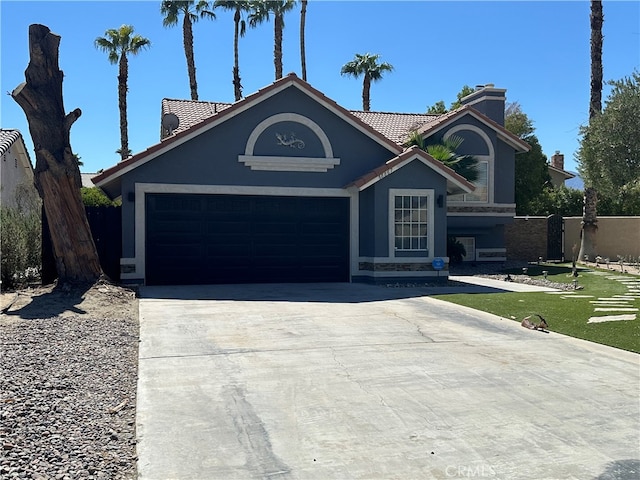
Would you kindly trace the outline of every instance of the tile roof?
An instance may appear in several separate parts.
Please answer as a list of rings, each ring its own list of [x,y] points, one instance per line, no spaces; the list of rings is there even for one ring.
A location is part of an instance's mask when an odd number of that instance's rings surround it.
[[[530,146],[496,122],[483,115],[472,107],[467,105],[443,114],[431,114],[363,111],[353,110],[347,112],[395,144],[402,146],[407,139],[409,132],[415,130],[424,135],[432,133],[450,121],[467,113],[471,113],[488,125],[493,128],[509,143],[523,151],[528,151]],[[234,104],[226,103],[184,100],[162,99],[162,114],[173,113],[178,116],[180,123],[174,133],[180,133],[228,108]],[[167,132],[163,132],[162,138],[168,137]]]
[[[23,138],[19,130],[9,129],[0,129],[0,155],[6,153],[17,140]]]
[[[174,134],[188,129],[192,126],[199,123],[204,120],[213,116],[232,105],[231,103],[211,102],[189,100],[163,99],[161,115],[162,116],[168,113],[173,113],[179,117],[179,125],[173,132]],[[161,139],[168,136],[168,132],[163,128],[161,128]]]
[[[434,115],[413,113],[376,112],[356,111],[351,110],[350,113],[395,143],[402,145],[406,140],[408,132],[422,128],[436,123],[441,115]],[[191,127],[233,105],[226,103],[171,99],[162,99],[162,114],[173,113],[178,116],[180,123],[174,133],[178,133]],[[165,131],[162,138],[167,136]]]
[[[377,112],[365,111],[351,111],[352,114],[371,126],[391,140],[399,144],[403,144],[407,139],[408,133],[410,132],[438,122],[440,115],[409,113]]]

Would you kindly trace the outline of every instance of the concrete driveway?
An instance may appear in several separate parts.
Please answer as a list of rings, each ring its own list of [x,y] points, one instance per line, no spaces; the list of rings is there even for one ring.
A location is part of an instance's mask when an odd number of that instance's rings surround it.
[[[185,287],[144,287],[140,304],[141,335],[137,411],[139,474],[141,479],[436,479],[459,478],[545,479],[638,479],[640,475],[640,356],[561,335],[527,330],[518,323],[429,298],[425,289],[389,288],[352,284],[189,286]]]

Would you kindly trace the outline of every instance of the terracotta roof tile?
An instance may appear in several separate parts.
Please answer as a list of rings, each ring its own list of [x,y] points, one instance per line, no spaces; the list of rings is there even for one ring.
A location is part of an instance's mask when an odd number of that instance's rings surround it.
[[[440,115],[436,115],[412,113],[395,113],[391,112],[351,111],[352,114],[368,124],[394,142],[402,145],[407,139],[408,133],[412,131],[437,122]]]
[[[162,99],[162,106],[161,117],[169,113],[174,113],[179,119],[179,125],[172,133],[178,133],[188,129],[192,126],[201,122],[204,120],[213,116],[232,105],[231,103],[211,102],[189,100],[167,99]],[[168,132],[161,127],[161,139],[168,136]]]
[[[437,122],[441,115],[435,115],[412,113],[350,111],[348,112],[393,142],[401,145],[405,142],[410,131],[430,126]],[[180,125],[173,133],[178,133],[191,127],[233,105],[226,103],[169,99],[162,99],[162,114],[173,113],[179,117]],[[164,132],[162,139],[166,136]]]

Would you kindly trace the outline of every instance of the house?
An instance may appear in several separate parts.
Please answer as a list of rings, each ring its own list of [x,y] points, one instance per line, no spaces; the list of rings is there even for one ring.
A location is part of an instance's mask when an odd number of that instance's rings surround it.
[[[30,209],[37,208],[39,204],[38,195],[34,185],[34,171],[22,136],[19,130],[11,129],[0,129],[0,206],[12,208]]]
[[[123,281],[162,284],[275,282],[423,282],[446,278],[448,273],[447,234],[465,241],[474,260],[500,260],[505,258],[503,229],[514,217],[514,154],[527,150],[529,146],[504,129],[504,90],[484,87],[465,98],[462,108],[441,116],[349,111],[292,74],[233,104],[163,99],[162,141],[98,174],[92,181],[111,198],[122,197],[122,242],[121,277]],[[463,150],[478,157],[481,174],[475,186],[416,147],[406,148],[402,145],[409,130],[417,130],[432,142],[455,133],[464,137]]]
[[[565,185],[565,181],[572,179],[576,177],[576,175],[570,172],[564,170],[564,155],[559,152],[561,151],[556,151],[554,155],[551,158],[550,164],[548,166],[548,170],[551,180],[551,182],[554,188],[557,188]]]

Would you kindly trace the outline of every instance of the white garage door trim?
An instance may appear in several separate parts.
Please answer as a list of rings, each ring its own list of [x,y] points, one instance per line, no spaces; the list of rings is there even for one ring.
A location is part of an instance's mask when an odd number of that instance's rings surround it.
[[[145,282],[146,268],[145,260],[146,254],[146,218],[145,195],[158,193],[195,194],[259,195],[266,196],[298,196],[321,197],[350,197],[350,251],[349,255],[350,271],[350,278],[357,270],[358,224],[358,189],[320,188],[293,187],[251,186],[166,184],[148,183],[135,183],[135,258],[122,258],[120,263],[134,266],[133,272],[123,272],[120,277],[124,280],[133,280]]]

